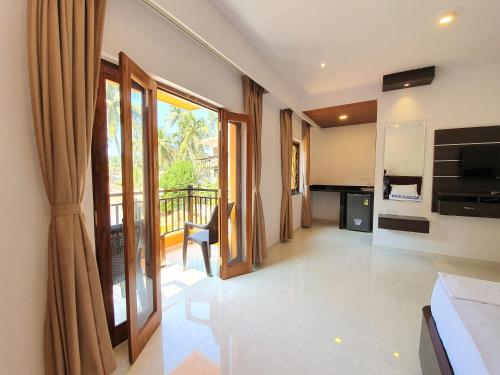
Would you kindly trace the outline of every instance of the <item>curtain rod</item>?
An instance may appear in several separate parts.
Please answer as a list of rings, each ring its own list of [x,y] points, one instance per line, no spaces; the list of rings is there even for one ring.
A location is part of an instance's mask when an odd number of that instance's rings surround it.
[[[221,52],[207,42],[199,35],[192,30],[190,28],[161,6],[155,0],[142,0],[142,2],[183,33],[190,39],[197,43],[223,63],[231,68],[238,73],[245,76],[252,77],[236,65]],[[299,117],[304,118],[304,114],[300,113],[296,113]],[[267,94],[268,90],[262,86]],[[311,120],[307,117],[308,120]]]
[[[249,75],[241,69],[225,56],[218,50],[205,41],[201,36],[197,34],[173,15],[158,4],[153,0],[142,0],[144,4],[145,4],[183,33],[189,38],[194,41],[200,45],[206,50],[213,55],[218,59],[225,64],[230,67],[238,73],[247,76]]]

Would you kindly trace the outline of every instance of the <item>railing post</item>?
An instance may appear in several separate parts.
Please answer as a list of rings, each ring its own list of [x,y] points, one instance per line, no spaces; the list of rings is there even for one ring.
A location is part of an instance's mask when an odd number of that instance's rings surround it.
[[[188,201],[187,199],[188,207],[188,220],[189,222],[193,222],[193,214],[192,195],[192,190],[193,186],[192,185],[188,185],[187,191]]]

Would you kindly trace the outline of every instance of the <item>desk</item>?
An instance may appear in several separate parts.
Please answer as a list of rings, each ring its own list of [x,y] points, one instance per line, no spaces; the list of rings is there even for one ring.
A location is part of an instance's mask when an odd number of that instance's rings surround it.
[[[311,191],[327,192],[336,192],[340,193],[339,229],[346,229],[347,202],[347,193],[359,193],[370,194],[371,198],[371,219],[373,222],[373,193],[374,189],[373,186],[359,186],[337,185],[311,185],[310,188]]]

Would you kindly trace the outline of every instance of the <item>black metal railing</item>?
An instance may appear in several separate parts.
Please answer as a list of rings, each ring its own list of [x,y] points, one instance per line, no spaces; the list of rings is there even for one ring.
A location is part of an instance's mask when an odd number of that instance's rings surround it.
[[[218,193],[217,189],[196,188],[189,186],[188,188],[163,190],[159,190],[160,218],[160,226],[162,234],[170,233],[184,228],[184,222],[188,221],[200,224],[206,224],[210,220],[212,213],[218,202]],[[110,215],[111,225],[122,223],[123,217],[123,211],[121,193],[114,193],[110,195]],[[134,215],[136,220],[143,218],[143,211],[142,192],[135,192]]]

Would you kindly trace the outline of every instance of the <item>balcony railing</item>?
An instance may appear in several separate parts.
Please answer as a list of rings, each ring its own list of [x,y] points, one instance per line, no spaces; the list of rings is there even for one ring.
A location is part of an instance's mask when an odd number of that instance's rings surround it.
[[[218,202],[218,193],[217,189],[210,189],[189,187],[184,189],[159,190],[160,216],[160,225],[162,234],[174,232],[184,228],[184,222],[188,221],[200,224],[206,224],[210,220],[212,213]],[[122,194],[120,193],[110,194],[110,217],[111,225],[121,224],[123,219]],[[134,202],[134,211],[135,221],[143,217],[143,203],[140,199],[142,192],[134,193],[136,199]]]

